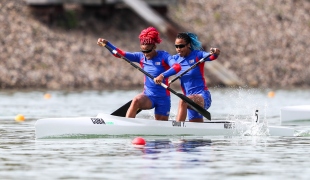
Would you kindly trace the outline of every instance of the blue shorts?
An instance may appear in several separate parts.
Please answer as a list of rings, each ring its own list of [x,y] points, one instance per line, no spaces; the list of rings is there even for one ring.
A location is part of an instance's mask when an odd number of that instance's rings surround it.
[[[152,104],[152,108],[155,108],[154,113],[158,115],[169,116],[170,114],[171,103],[171,99],[170,96],[164,97],[146,96],[151,100]]]
[[[202,95],[202,96],[204,100],[204,109],[208,110],[207,109],[211,106],[212,101],[210,92],[207,89],[206,91],[202,91],[204,92],[198,95]],[[188,114],[187,113],[189,121],[193,119],[199,118],[203,118],[203,116],[199,113],[194,110],[190,109],[187,110]]]

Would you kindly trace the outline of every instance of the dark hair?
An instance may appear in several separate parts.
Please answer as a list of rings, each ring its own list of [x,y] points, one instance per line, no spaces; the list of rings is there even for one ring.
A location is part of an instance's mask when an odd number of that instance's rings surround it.
[[[187,33],[183,32],[179,33],[178,33],[176,37],[176,39],[183,39],[185,42],[187,44],[191,42],[191,40]]]
[[[198,36],[196,34],[188,32],[180,32],[182,33],[178,33],[176,38],[179,39],[183,39],[187,45],[189,42],[190,44],[191,49],[196,50],[203,50],[201,43],[198,39]]]

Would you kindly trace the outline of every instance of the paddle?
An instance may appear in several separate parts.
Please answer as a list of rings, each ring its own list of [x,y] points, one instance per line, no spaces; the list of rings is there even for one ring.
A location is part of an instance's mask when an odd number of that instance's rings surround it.
[[[182,94],[178,93],[163,83],[161,83],[161,86],[168,90],[172,93],[179,97],[180,98],[188,104],[193,109],[198,112],[205,117],[210,120],[211,120],[211,114],[203,108],[194,102],[189,98],[186,96]],[[149,78],[154,79],[154,77],[135,64],[119,53],[115,50],[103,43],[100,43],[100,45],[105,47],[115,55],[122,58],[123,59],[141,72],[148,76]]]
[[[129,108],[131,104],[132,100],[131,100],[125,104],[121,107],[112,113],[110,114],[116,116],[125,117],[128,109],[129,109]],[[142,111],[141,110],[140,108],[138,111],[137,109],[137,114]]]
[[[188,72],[194,68],[199,64],[203,62],[213,54],[210,53],[209,55],[201,59],[185,71],[178,76],[171,80],[170,80],[168,84],[170,85],[172,83],[181,77]]]

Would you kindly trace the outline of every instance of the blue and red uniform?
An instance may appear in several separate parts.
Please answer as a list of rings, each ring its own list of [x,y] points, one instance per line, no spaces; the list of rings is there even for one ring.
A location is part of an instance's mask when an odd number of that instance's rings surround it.
[[[204,77],[204,66],[205,62],[203,62],[185,74],[180,78],[181,87],[183,92],[186,96],[197,94],[201,94],[204,99],[204,108],[207,109],[211,106],[212,98],[211,100],[211,95],[208,89],[205,78]],[[196,50],[192,50],[190,54],[186,57],[182,57],[177,54],[172,57],[181,65],[181,70],[178,74],[182,73],[188,69],[202,58],[203,58],[209,55],[209,53],[204,51]],[[190,109],[188,109],[188,119],[190,120],[196,118],[202,118],[202,115],[195,111]],[[216,59],[218,56],[214,54],[209,57],[204,61],[211,61]]]
[[[142,69],[154,77],[154,78],[162,74],[164,75],[163,83],[168,85],[168,77],[177,73],[181,70],[181,66],[176,62],[168,52],[160,50],[156,50],[157,54],[153,59],[147,59],[142,52],[125,52],[116,47],[108,42],[106,45],[112,48],[125,57],[129,60],[133,62],[139,63]],[[160,85],[156,84],[150,77],[146,76],[144,78],[144,89],[143,93],[153,102],[152,108],[156,107],[155,108],[155,113],[160,115],[169,116],[170,112],[171,105],[170,92],[164,88]]]

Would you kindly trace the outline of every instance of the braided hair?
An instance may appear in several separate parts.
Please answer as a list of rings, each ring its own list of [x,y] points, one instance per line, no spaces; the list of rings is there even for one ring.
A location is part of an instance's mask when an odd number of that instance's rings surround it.
[[[183,39],[186,43],[187,44],[191,43],[190,44],[190,48],[193,50],[203,50],[201,42],[198,40],[198,36],[196,34],[188,32],[180,32],[182,33],[178,33],[176,38],[179,39]]]
[[[162,41],[159,36],[159,33],[156,28],[152,27],[148,27],[147,29],[142,30],[139,36],[140,42],[140,44],[146,45],[149,44],[153,44],[158,43],[158,44]]]

